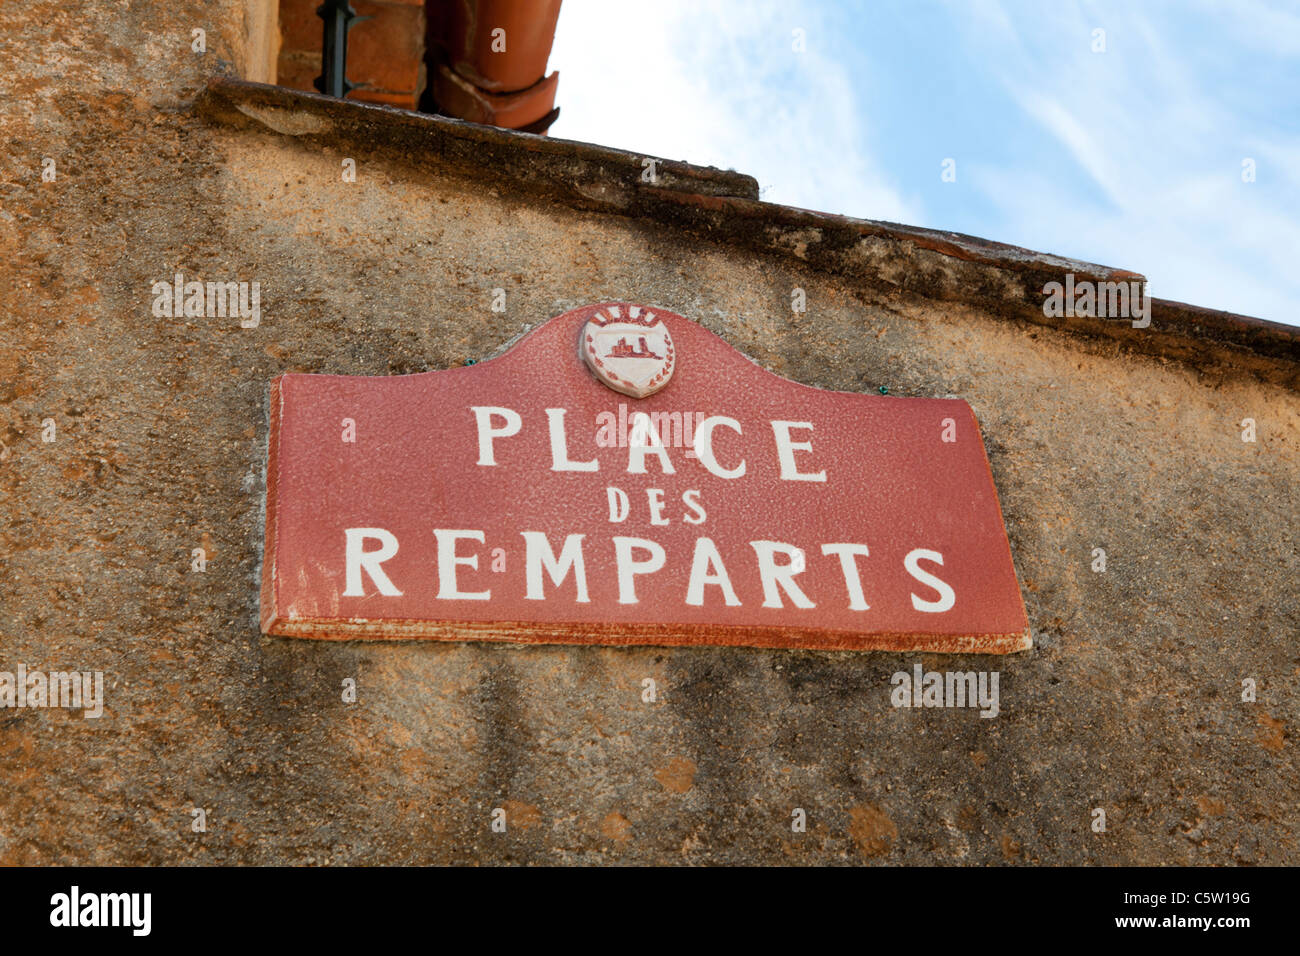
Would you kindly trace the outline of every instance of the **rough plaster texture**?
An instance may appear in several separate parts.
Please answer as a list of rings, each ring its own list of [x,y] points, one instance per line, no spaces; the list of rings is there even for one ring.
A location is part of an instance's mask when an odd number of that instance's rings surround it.
[[[1091,338],[998,317],[979,307],[895,293],[644,220],[579,209],[392,157],[308,147],[287,135],[203,123],[187,105],[213,66],[187,52],[191,13],[181,4],[121,4],[124,16],[37,2],[0,8],[3,167],[0,177],[0,668],[104,670],[107,712],[98,722],[61,710],[0,710],[0,863],[859,862],[904,863],[1297,863],[1297,499],[1300,482],[1300,395],[1229,367],[1188,365]],[[380,375],[440,368],[492,354],[534,323],[582,303],[613,298],[650,301],[696,319],[776,373],[820,387],[966,397],[980,417],[1034,633],[1035,650],[999,658],[779,651],[322,643],[260,636],[257,625],[267,381],[284,370]],[[1000,670],[1002,714],[891,708],[889,676],[921,660],[927,669]],[[179,270],[189,278],[261,282],[263,323],[152,317],[150,286]],[[211,3],[202,13],[238,71],[243,4]],[[40,157],[59,159],[59,181],[40,183]],[[340,182],[341,156],[356,156],[358,183]],[[208,833],[191,833],[192,807],[208,809]],[[807,290],[808,313],[789,312],[792,287]],[[193,547],[208,550],[207,573],[189,571]],[[808,833],[791,833],[792,808],[808,811]],[[491,833],[490,812],[505,807],[510,830]],[[1240,702],[1242,679],[1258,681],[1259,702]],[[1256,444],[1239,440],[1244,416],[1259,423]],[[1089,830],[1093,807],[1107,810],[1107,833]],[[489,311],[494,287],[507,290],[506,314]],[[1092,548],[1107,549],[1108,571],[1091,572]],[[345,677],[358,680],[358,703],[341,702]],[[643,678],[657,680],[658,702],[642,703]],[[43,419],[56,420],[57,442],[41,442]]]

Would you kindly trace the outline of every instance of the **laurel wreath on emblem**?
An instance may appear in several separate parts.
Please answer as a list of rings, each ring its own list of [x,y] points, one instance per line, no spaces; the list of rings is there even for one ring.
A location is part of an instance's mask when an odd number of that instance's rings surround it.
[[[613,324],[641,326],[648,328],[662,327],[665,353],[662,358],[663,366],[647,384],[652,392],[671,377],[675,363],[675,346],[665,323],[653,311],[644,310],[639,306],[629,306],[626,317],[619,306],[609,306],[606,310],[598,311],[586,321],[588,326],[604,327]],[[584,334],[584,358],[594,366],[602,379],[612,386],[622,385],[633,389],[637,388],[636,383],[618,375],[596,352],[595,336],[589,331]]]

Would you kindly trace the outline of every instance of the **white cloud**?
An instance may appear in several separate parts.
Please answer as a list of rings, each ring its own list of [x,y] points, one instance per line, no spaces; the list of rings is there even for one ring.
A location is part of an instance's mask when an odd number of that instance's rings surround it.
[[[994,69],[1010,99],[1060,147],[1100,191],[1103,199],[1081,195],[1071,177],[1041,174],[1049,153],[1037,148],[1010,168],[982,168],[974,179],[996,205],[1011,241],[1145,273],[1155,295],[1299,325],[1300,273],[1291,261],[1300,245],[1300,222],[1280,207],[1296,200],[1294,157],[1300,154],[1300,141],[1294,128],[1254,126],[1241,118],[1241,91],[1202,82],[1200,56],[1249,58],[1249,53],[1223,45],[1210,51],[1188,50],[1169,23],[1154,23],[1127,5],[1053,7],[1045,30],[1040,11],[1036,39],[1054,30],[1065,42],[1045,47],[1024,42],[1003,6],[988,0],[965,19],[967,42],[987,47],[991,23],[1001,52]],[[1257,183],[1242,182],[1240,158],[1256,154],[1262,164]],[[1086,40],[1097,23],[1107,30],[1107,53],[1092,54]],[[1277,14],[1272,23],[1295,30],[1300,21]],[[1190,27],[1213,33],[1217,24],[1208,21]],[[1286,49],[1289,41],[1274,40],[1271,48]]]
[[[912,222],[920,215],[865,153],[862,112],[845,67],[818,52],[827,35],[814,6],[803,3],[718,4],[673,0],[652,4],[565,0],[550,64],[561,72],[558,100],[562,112],[552,134],[699,164],[738,169],[758,179],[766,200],[862,217]],[[806,53],[793,52],[793,30],[806,30]]]

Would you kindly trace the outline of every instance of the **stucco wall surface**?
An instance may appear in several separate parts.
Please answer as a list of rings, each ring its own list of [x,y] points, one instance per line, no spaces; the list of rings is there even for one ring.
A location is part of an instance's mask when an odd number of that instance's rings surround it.
[[[1189,363],[868,282],[640,218],[581,208],[442,168],[434,158],[302,141],[292,117],[235,126],[203,119],[191,103],[214,68],[241,72],[242,4],[30,4],[0,7],[0,163],[0,668],[103,670],[107,708],[98,721],[55,709],[0,710],[0,863],[744,862],[1297,864],[1296,729],[1300,618],[1295,588],[1300,395],[1225,365]],[[1003,658],[792,651],[311,642],[261,636],[257,627],[268,381],[285,370],[381,376],[442,368],[489,356],[549,316],[607,298],[655,303],[698,321],[777,374],[825,388],[967,398],[980,418],[1033,630],[1034,650]],[[1000,671],[1002,712],[894,709],[889,676],[920,661],[927,669]],[[190,279],[260,282],[261,322],[153,316],[151,286],[180,272]],[[190,27],[208,23],[207,59],[189,51]],[[56,158],[58,180],[41,182],[41,158]],[[792,809],[807,811],[807,833],[791,832]],[[507,832],[490,830],[492,809],[506,809]],[[807,313],[790,311],[794,287],[806,291]],[[192,809],[207,810],[207,832],[192,832]],[[357,702],[342,701],[343,679],[357,680]],[[209,555],[205,573],[190,571],[196,547]],[[1257,422],[1257,442],[1241,441],[1245,417]],[[1107,811],[1106,833],[1091,830],[1094,808]],[[345,157],[357,162],[355,184],[339,176]],[[1093,548],[1106,549],[1107,571],[1093,572]],[[645,677],[656,679],[657,701],[641,700]],[[1255,703],[1241,701],[1246,678],[1259,686]],[[492,312],[494,289],[505,289],[506,312]]]

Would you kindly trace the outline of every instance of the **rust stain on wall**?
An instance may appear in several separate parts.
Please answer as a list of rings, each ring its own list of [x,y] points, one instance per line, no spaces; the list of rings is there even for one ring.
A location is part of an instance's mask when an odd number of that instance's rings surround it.
[[[1256,736],[1259,745],[1269,750],[1280,751],[1283,747],[1286,739],[1285,724],[1282,720],[1271,717],[1269,714],[1261,712],[1257,719],[1259,726]]]
[[[849,808],[850,823],[849,833],[862,852],[869,857],[886,856],[898,838],[898,831],[893,821],[883,809],[874,804],[867,803]]]
[[[697,770],[696,764],[687,758],[676,757],[655,771],[654,776],[665,789],[678,794],[684,794],[692,788]]]
[[[631,824],[621,813],[611,812],[602,819],[600,827],[601,832],[606,838],[619,842],[626,842],[631,839],[633,832]]]

